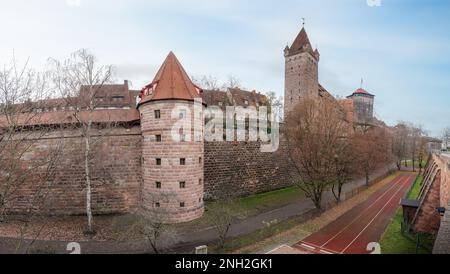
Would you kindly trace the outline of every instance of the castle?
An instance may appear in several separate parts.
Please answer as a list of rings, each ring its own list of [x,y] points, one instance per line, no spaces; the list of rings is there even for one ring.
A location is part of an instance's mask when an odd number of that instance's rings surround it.
[[[301,98],[307,96],[315,98],[324,98],[334,101],[342,107],[347,114],[347,119],[350,123],[363,124],[370,124],[374,122],[373,112],[374,102],[374,95],[361,88],[357,89],[353,94],[342,100],[336,100],[319,82],[319,68],[320,54],[317,48],[313,50],[305,28],[302,28],[300,32],[290,47],[288,46],[284,49],[285,65],[285,90],[284,95],[285,97],[284,110],[286,116],[298,103]]]
[[[193,83],[175,55],[171,51],[151,83],[140,91],[130,90],[126,80],[123,85],[104,85],[96,96],[100,106],[92,116],[96,132],[93,137],[102,141],[99,150],[103,152],[102,157],[93,169],[93,179],[92,208],[95,214],[122,214],[139,210],[164,212],[168,223],[187,222],[201,217],[204,211],[204,200],[243,196],[283,188],[293,184],[297,177],[286,156],[283,144],[277,152],[263,154],[260,150],[261,142],[204,142],[204,106],[240,106],[244,107],[268,105],[267,97],[255,91],[250,92],[237,89],[206,91]],[[50,214],[85,214],[84,168],[80,158],[83,153],[83,144],[81,134],[67,125],[77,122],[72,119],[73,109],[62,99],[51,99],[33,105],[32,112],[40,114],[38,119],[27,120],[20,125],[28,130],[35,130],[34,126],[51,127],[53,132],[38,139],[30,139],[30,148],[23,157],[24,166],[29,162],[45,157],[45,151],[63,142],[63,160],[58,163],[53,180],[48,183],[50,191],[46,199],[46,211]],[[347,120],[353,123],[366,122],[372,119],[374,96],[360,88],[345,100],[337,100],[318,82],[318,65],[320,57],[317,49],[313,51],[304,27],[290,48],[286,47],[284,53],[286,64],[285,113],[289,113],[301,97],[306,95],[335,101],[337,106],[347,113]],[[31,180],[19,187],[16,196],[7,204],[11,212],[21,213],[31,206],[37,185],[35,181]],[[107,131],[100,125],[114,121],[115,129]],[[181,128],[174,132],[173,128],[181,122]],[[106,173],[109,179],[106,184],[102,178]],[[0,125],[6,121],[0,116]],[[183,127],[185,121],[191,127]]]

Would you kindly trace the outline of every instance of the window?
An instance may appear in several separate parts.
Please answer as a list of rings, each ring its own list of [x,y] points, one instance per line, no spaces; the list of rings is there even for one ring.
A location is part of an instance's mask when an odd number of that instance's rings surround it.
[[[156,164],[157,166],[161,166],[162,165],[162,161],[161,158],[156,158]]]
[[[202,181],[203,183],[202,179],[199,179],[199,185],[202,185]]]
[[[223,106],[223,102],[218,102],[219,107],[220,106]]]
[[[161,142],[162,140],[162,139],[161,135],[157,135],[155,136],[156,138],[156,142]]]
[[[162,187],[161,182],[156,182],[156,187],[157,189],[161,189],[161,185]]]
[[[186,188],[186,182],[183,181],[179,183],[180,188],[182,189]]]
[[[155,205],[155,207],[159,208],[160,207],[160,203],[158,202],[156,202]]]
[[[202,201],[202,198],[199,198],[199,203],[203,202]]]
[[[181,158],[180,161],[180,165],[186,165],[186,159],[185,158]]]
[[[186,135],[184,134],[180,134],[180,140],[181,142],[185,142],[186,140]]]
[[[184,109],[180,110],[179,117],[181,119],[185,118],[186,116],[186,111],[187,110]]]
[[[199,157],[199,164],[202,164],[202,157]]]
[[[161,114],[160,110],[155,110],[154,114],[155,112],[155,119],[160,119],[161,118]]]
[[[180,202],[180,207],[184,208],[185,207],[185,203],[184,202]]]

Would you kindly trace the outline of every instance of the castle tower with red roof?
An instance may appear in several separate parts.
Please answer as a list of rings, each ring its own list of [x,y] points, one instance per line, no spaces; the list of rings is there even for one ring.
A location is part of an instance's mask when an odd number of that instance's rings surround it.
[[[371,125],[374,120],[374,98],[376,97],[365,90],[361,88],[359,88],[351,95],[346,98],[353,100],[353,106],[354,117],[355,123],[362,125]]]
[[[287,45],[284,51],[285,61],[285,116],[298,104],[300,98],[307,96],[318,96],[319,85],[318,76],[318,66],[320,55],[317,49],[313,50],[309,39],[305,29],[303,27],[300,32],[290,47]]]
[[[141,128],[143,136],[143,182],[142,197],[144,209],[164,216],[164,222],[169,223],[187,222],[201,217],[204,211],[203,195],[204,191],[203,170],[204,151],[203,134],[203,105],[201,101],[201,90],[192,83],[184,69],[174,54],[170,52],[152,82],[142,90],[138,107],[141,117]]]

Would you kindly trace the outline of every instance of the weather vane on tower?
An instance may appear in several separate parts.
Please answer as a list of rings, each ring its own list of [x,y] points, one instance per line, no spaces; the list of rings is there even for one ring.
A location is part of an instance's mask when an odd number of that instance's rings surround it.
[[[302,23],[303,27],[305,27],[306,19],[304,18],[302,18]]]

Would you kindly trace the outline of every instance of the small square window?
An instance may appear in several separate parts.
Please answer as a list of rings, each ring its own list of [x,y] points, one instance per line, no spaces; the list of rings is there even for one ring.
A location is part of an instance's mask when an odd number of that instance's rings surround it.
[[[161,189],[161,185],[162,187],[161,182],[156,182],[156,187],[157,189]]]
[[[180,110],[179,117],[181,119],[185,118],[186,116],[186,110],[184,109],[182,110]]]
[[[186,140],[186,135],[184,134],[180,134],[180,140],[181,142],[185,142]]]
[[[183,202],[181,202],[180,205],[180,207],[183,207],[181,208],[185,207],[185,203]]]
[[[199,185],[202,185],[203,181],[202,179],[199,179]]]
[[[161,206],[159,202],[156,202],[155,205],[155,207],[159,208]]]
[[[180,161],[180,165],[186,165],[186,159],[185,158],[181,158]]]
[[[179,184],[181,189],[187,188],[186,187],[186,182],[182,181],[184,182],[180,182]]]
[[[162,141],[162,137],[163,136],[159,135],[154,136],[156,137],[156,142],[161,142]]]
[[[155,110],[155,119],[160,119],[161,118],[161,114],[160,110]]]
[[[162,161],[161,158],[157,158],[156,161],[156,165],[161,166],[162,165]]]

